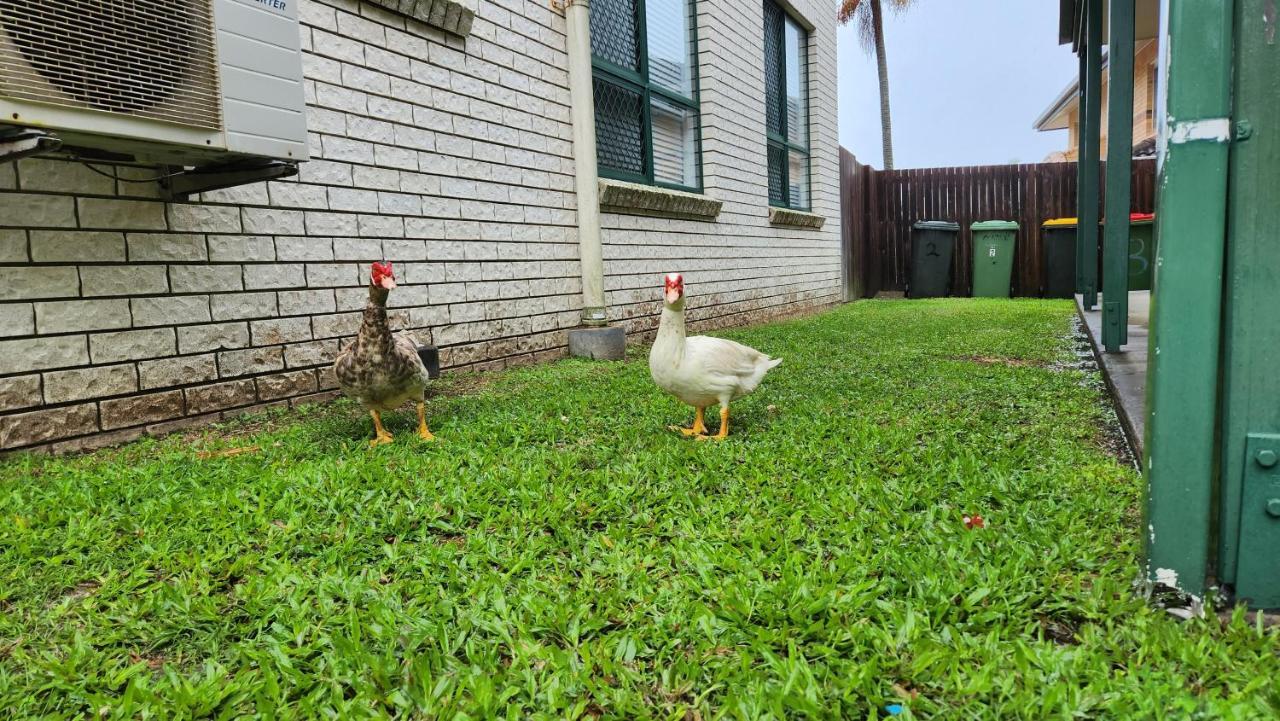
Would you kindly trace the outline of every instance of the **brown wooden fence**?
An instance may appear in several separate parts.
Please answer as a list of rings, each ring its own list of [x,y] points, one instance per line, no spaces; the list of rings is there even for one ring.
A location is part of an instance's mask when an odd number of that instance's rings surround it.
[[[972,284],[972,223],[987,220],[1016,220],[1020,225],[1015,252],[1012,292],[1020,297],[1042,295],[1042,223],[1047,219],[1076,216],[1076,163],[1054,163],[878,171],[860,163],[847,151],[841,148],[841,164],[844,247],[850,298],[871,297],[883,291],[905,291],[910,271],[911,225],[920,220],[952,221],[961,225],[952,272],[952,295],[969,295]],[[1132,179],[1132,212],[1152,212],[1154,207],[1154,160],[1135,160]]]

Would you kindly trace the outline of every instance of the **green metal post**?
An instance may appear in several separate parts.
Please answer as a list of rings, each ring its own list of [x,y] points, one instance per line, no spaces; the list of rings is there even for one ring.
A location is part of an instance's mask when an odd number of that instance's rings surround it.
[[[1130,231],[1129,217],[1131,205],[1133,77],[1134,53],[1134,0],[1110,0],[1109,46],[1109,92],[1108,139],[1104,257],[1102,342],[1106,352],[1116,352],[1127,342],[1128,318],[1128,274]]]
[[[1166,149],[1161,160],[1157,202],[1158,244],[1151,319],[1145,454],[1147,491],[1146,576],[1151,580],[1202,598],[1206,586],[1211,540],[1218,400],[1218,381],[1225,237],[1232,66],[1232,1],[1169,0],[1168,36],[1161,39],[1161,53],[1168,53],[1166,124],[1161,130]]]
[[[1083,293],[1084,287],[1083,271],[1084,265],[1083,245],[1080,230],[1079,218],[1082,205],[1080,200],[1084,186],[1084,139],[1087,135],[1088,113],[1084,112],[1086,108],[1085,94],[1088,71],[1087,55],[1081,47],[1077,52],[1079,62],[1077,104],[1078,110],[1076,188],[1077,186],[1077,205],[1076,209],[1077,223],[1075,245],[1075,282],[1074,289],[1077,294]]]
[[[1081,291],[1085,310],[1091,310],[1097,303],[1098,278],[1099,182],[1101,107],[1101,74],[1102,0],[1086,0],[1085,19],[1086,30],[1083,51],[1085,56],[1084,101],[1081,114],[1080,182],[1078,196],[1078,241],[1080,249],[1080,275],[1082,282]]]
[[[1235,29],[1234,116],[1236,122],[1231,156],[1223,365],[1221,536],[1218,568],[1220,580],[1234,588],[1236,598],[1259,608],[1280,608],[1280,462],[1280,376],[1276,371],[1276,356],[1280,343],[1280,315],[1277,311],[1276,289],[1280,284],[1280,259],[1275,240],[1280,224],[1280,172],[1274,160],[1280,155],[1280,95],[1275,90],[1275,69],[1280,66],[1280,47],[1273,42],[1277,21],[1266,0],[1238,0]]]

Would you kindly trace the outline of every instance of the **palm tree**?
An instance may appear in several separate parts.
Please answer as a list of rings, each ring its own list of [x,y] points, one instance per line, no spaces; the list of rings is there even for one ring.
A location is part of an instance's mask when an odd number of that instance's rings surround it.
[[[838,15],[839,23],[846,24],[856,16],[861,44],[869,52],[873,49],[877,59],[880,93],[883,157],[885,170],[894,168],[888,74],[883,28],[882,0],[842,0]],[[895,11],[903,11],[913,4],[915,0],[886,0]]]

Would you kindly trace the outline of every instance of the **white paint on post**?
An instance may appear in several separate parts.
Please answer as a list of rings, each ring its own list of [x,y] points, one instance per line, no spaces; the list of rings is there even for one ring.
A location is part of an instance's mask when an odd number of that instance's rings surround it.
[[[595,124],[590,33],[589,0],[569,0],[566,5],[567,52],[576,183],[578,229],[583,295],[582,321],[588,325],[606,325],[608,321],[603,289],[603,269]]]
[[[1169,143],[1176,145],[1199,141],[1206,141],[1218,143],[1225,143],[1230,139],[1231,123],[1229,118],[1212,118],[1207,119],[1171,122],[1169,126]]]

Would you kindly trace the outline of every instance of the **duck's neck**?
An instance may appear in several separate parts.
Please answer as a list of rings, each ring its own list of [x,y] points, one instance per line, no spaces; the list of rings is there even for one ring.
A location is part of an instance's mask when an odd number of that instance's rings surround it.
[[[387,316],[386,303],[389,293],[387,289],[371,284],[369,288],[369,296],[363,314],[362,324],[359,334],[358,341],[369,350],[376,350],[385,351],[391,342],[391,334],[389,328]]]
[[[664,304],[659,326],[655,340],[654,349],[659,352],[677,358],[683,355],[686,337],[685,318],[683,302],[677,308]]]

